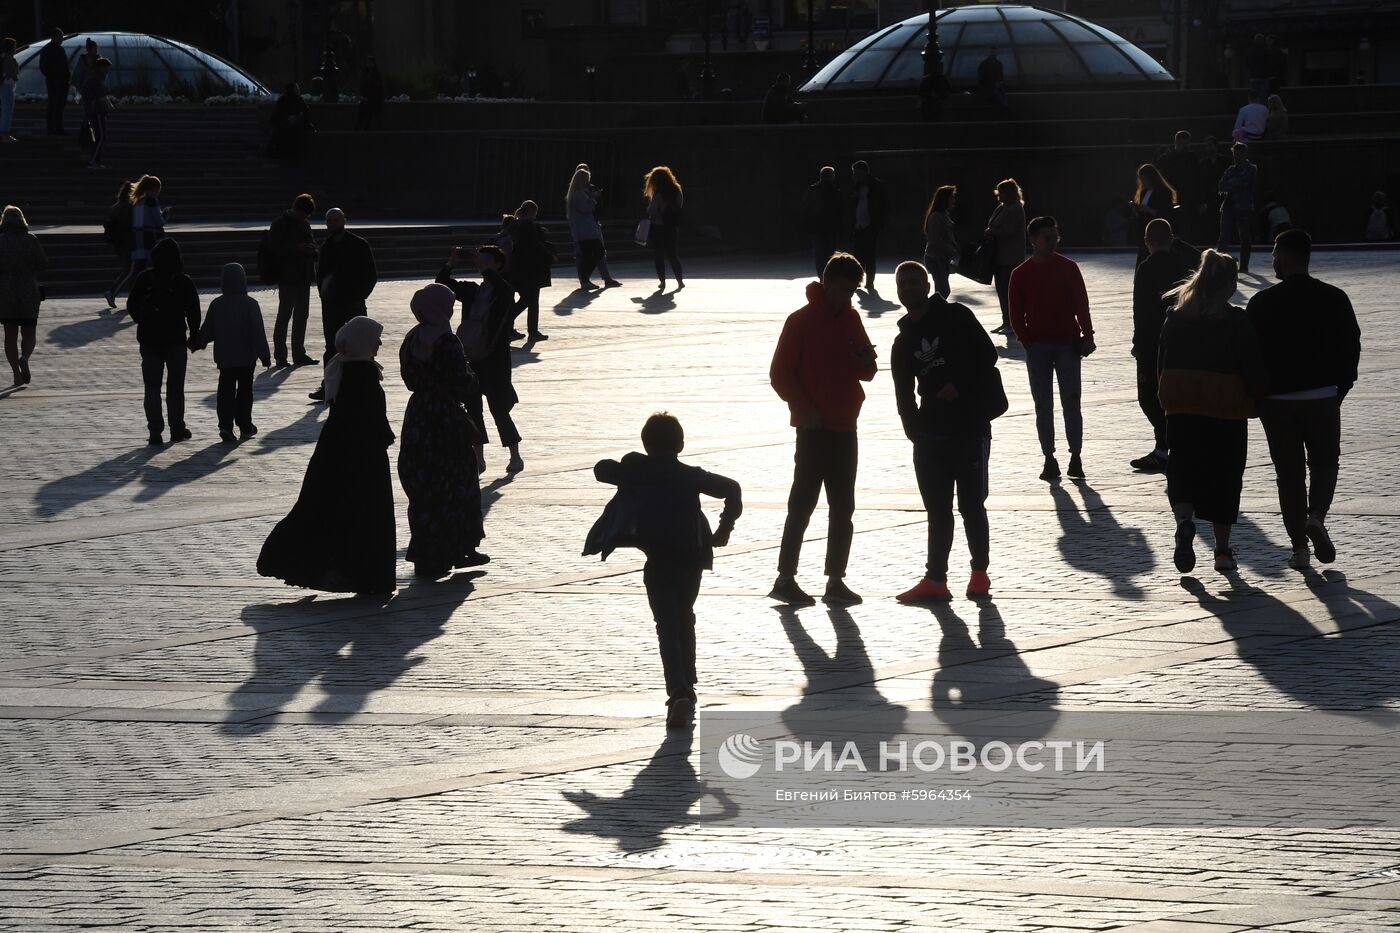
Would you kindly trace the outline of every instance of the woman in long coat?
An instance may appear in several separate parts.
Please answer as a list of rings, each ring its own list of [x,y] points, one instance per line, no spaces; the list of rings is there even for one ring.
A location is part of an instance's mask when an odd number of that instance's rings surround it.
[[[36,345],[36,328],[41,299],[38,278],[46,269],[46,256],[37,238],[28,232],[27,222],[20,208],[8,205],[0,216],[0,321],[3,325],[6,357],[12,368],[14,386],[30,383],[29,359]]]
[[[476,379],[466,360],[460,340],[451,330],[450,320],[456,295],[443,284],[433,283],[415,293],[410,306],[418,324],[408,332],[400,351],[400,369],[405,384],[412,393],[404,416],[398,471],[407,500],[411,537],[407,555],[418,576],[437,579],[454,568],[485,564],[489,558],[476,551],[484,535],[477,460],[472,449],[479,435],[464,406],[473,397]]]
[[[311,459],[297,503],[266,539],[258,561],[258,573],[301,587],[362,594],[384,594],[395,589],[396,540],[392,483],[387,450],[395,439],[387,419],[385,395],[381,386],[382,369],[374,359],[381,343],[382,324],[360,315],[341,327],[335,338],[336,353],[326,369],[325,384],[329,415]]]

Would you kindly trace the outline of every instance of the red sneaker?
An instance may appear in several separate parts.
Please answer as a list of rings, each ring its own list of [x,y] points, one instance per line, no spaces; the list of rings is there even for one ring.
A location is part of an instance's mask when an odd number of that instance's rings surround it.
[[[971,574],[966,593],[967,597],[971,599],[984,598],[990,596],[990,580],[986,571],[974,570]]]
[[[946,601],[951,599],[951,594],[945,581],[933,581],[927,578],[923,578],[912,588],[896,597],[897,601],[904,603],[915,603],[939,601]]]

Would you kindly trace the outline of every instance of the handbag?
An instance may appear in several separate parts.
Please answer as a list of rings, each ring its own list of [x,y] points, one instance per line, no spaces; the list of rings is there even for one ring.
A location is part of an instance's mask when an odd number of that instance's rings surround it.
[[[999,369],[993,365],[990,371],[985,392],[982,399],[981,414],[989,423],[1004,414],[1009,408],[1009,402]]]
[[[983,285],[991,284],[994,278],[996,241],[990,237],[979,243],[967,243],[963,245],[956,266],[957,273]]]
[[[639,221],[634,234],[634,242],[639,246],[647,246],[651,227],[651,222],[649,218],[645,218]]]

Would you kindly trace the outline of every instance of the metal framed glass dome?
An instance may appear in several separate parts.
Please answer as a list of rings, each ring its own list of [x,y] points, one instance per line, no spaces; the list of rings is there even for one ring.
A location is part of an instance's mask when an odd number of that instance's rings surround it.
[[[269,92],[256,78],[219,56],[180,41],[153,35],[123,32],[86,32],[64,37],[63,46],[71,72],[89,37],[97,43],[99,53],[113,62],[107,84],[117,96],[141,96],[164,95],[193,88],[203,96],[240,94],[268,96]],[[15,54],[20,70],[15,92],[19,95],[45,95],[45,80],[39,71],[39,54],[50,40],[32,43]]]
[[[1174,77],[1150,55],[1118,35],[1080,17],[1032,6],[1005,4],[977,4],[941,10],[937,15],[939,44],[944,54],[944,71],[954,89],[976,87],[978,66],[993,48],[997,49],[1007,87],[1031,89],[1127,86],[1174,82]],[[804,93],[885,90],[904,92],[916,90],[923,74],[923,53],[928,29],[928,13],[876,31],[833,59],[799,90]]]

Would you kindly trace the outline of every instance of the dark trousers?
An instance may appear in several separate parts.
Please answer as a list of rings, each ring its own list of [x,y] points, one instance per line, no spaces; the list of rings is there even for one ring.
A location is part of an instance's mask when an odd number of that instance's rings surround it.
[[[217,419],[220,432],[231,431],[235,422],[241,429],[246,430],[252,426],[253,385],[254,366],[230,368],[220,368],[216,400]]]
[[[1010,329],[1009,317],[1009,281],[1015,266],[999,264],[994,267],[994,284],[1000,307],[1003,328]]]
[[[165,401],[171,430],[177,430],[185,428],[184,413],[184,384],[187,362],[187,350],[184,343],[161,346],[144,345],[140,348],[144,389],[144,406],[149,432],[157,435],[166,428],[162,418],[161,395],[161,383],[165,380]]]
[[[537,286],[518,286],[519,298],[514,306],[513,321],[517,319],[523,311],[527,313],[527,333],[531,335],[539,333],[540,301],[541,288]]]
[[[915,474],[928,519],[928,543],[926,575],[931,580],[946,581],[954,530],[952,508],[955,489],[971,558],[971,569],[985,571],[989,565],[989,526],[985,503],[988,492],[988,463],[991,437],[971,438],[921,435],[915,439],[914,450]]]
[[[1279,501],[1285,527],[1295,549],[1307,541],[1304,531],[1306,520],[1310,515],[1324,521],[1331,506],[1338,478],[1340,450],[1340,404],[1337,398],[1299,401],[1265,400],[1261,408],[1261,418],[1275,470]]]
[[[654,618],[669,703],[680,698],[695,699],[694,686],[697,682],[696,667],[696,619],[694,611],[703,572],[699,564],[648,558],[644,568],[644,580],[648,601]]]
[[[309,317],[310,281],[300,278],[287,278],[278,282],[278,308],[274,331],[274,349],[276,358],[280,362],[288,360],[287,347],[288,324],[291,324],[292,358],[305,357],[305,336]]]
[[[67,97],[69,86],[67,79],[47,82],[47,103],[46,116],[47,134],[52,135],[60,135],[64,133],[63,122],[63,112],[67,103]]]
[[[853,247],[853,253],[865,271],[867,287],[873,287],[878,259],[877,252],[878,229],[871,227],[854,230]]]
[[[1166,417],[1159,400],[1159,387],[1157,367],[1157,349],[1153,347],[1143,347],[1136,362],[1138,404],[1152,426],[1154,434],[1155,451],[1168,451]]]
[[[858,456],[857,434],[817,428],[798,428],[796,434],[795,467],[779,558],[779,573],[796,574],[804,536],[822,488],[826,491],[829,519],[825,574],[832,577],[843,577],[847,567],[853,533],[854,496]]]
[[[816,234],[812,236],[813,253],[816,275],[820,278],[830,257],[837,251],[836,236],[829,234]]]
[[[1240,271],[1247,271],[1251,255],[1252,241],[1252,211],[1237,210],[1228,206],[1220,210],[1219,236],[1217,246],[1218,251],[1226,251],[1232,234],[1237,232],[1240,245]]]
[[[367,311],[364,303],[328,303],[323,300],[322,306],[323,333],[325,341],[325,351],[323,355],[323,366],[328,364],[331,357],[335,355],[335,337],[339,329],[354,317],[366,315]]]
[[[90,118],[91,126],[95,141],[93,151],[90,158],[90,164],[96,165],[100,163],[104,148],[108,135],[108,114],[96,112]]]
[[[593,273],[605,256],[605,251],[602,239],[589,239],[576,242],[576,267],[580,284],[582,285],[588,282]]]
[[[503,349],[471,364],[477,375],[477,390],[471,394],[468,404],[469,412],[480,429],[483,442],[490,441],[484,419],[483,400],[490,410],[501,444],[508,447],[520,444],[521,437],[511,415],[512,409],[520,400],[511,383],[511,362],[509,350]]]
[[[666,263],[669,262],[673,274],[678,283],[683,281],[683,271],[678,255],[678,231],[674,225],[658,225],[654,223],[650,229],[648,244],[652,251],[655,272],[659,280],[664,282],[666,275]]]

